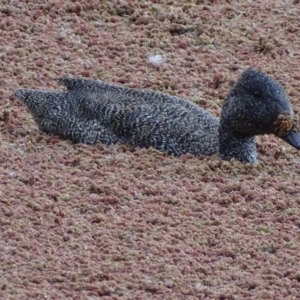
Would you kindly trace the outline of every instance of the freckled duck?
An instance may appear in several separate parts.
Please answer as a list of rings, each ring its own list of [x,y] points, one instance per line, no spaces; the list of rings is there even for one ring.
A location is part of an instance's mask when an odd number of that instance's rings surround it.
[[[193,103],[182,98],[158,92],[146,90],[139,90],[103,82],[77,78],[62,78],[58,81],[67,87],[67,91],[59,91],[24,89],[17,90],[15,94],[29,109],[35,121],[41,130],[49,134],[56,135],[64,139],[68,139],[76,143],[80,142],[90,144],[103,143],[108,145],[113,144],[127,144],[134,146],[147,148],[152,147],[172,155],[178,156],[185,153],[209,155],[218,154],[222,159],[227,160],[234,158],[243,162],[255,163],[257,159],[255,135],[273,134],[279,137],[294,147],[300,150],[300,135],[297,130],[291,105],[283,88],[279,83],[264,73],[249,69],[243,72],[230,91],[224,102],[220,119]]]

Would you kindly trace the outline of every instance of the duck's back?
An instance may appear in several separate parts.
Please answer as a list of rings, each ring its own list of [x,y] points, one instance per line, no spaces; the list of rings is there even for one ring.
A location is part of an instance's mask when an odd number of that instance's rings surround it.
[[[124,141],[133,146],[145,147],[147,148],[152,147],[170,154],[179,155],[186,153],[210,155],[218,153],[218,135],[219,119],[205,110],[202,109],[195,104],[182,98],[157,92],[145,90],[138,90],[116,85],[110,84],[100,81],[94,81],[83,79],[77,79],[65,78],[60,81],[68,87],[67,97],[72,101],[78,102],[81,112],[90,118],[95,118],[102,124],[110,128],[112,133],[118,136]]]

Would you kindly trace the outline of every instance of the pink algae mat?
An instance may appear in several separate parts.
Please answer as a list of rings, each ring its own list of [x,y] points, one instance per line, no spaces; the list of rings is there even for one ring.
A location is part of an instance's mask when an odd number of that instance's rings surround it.
[[[148,88],[186,97],[219,116],[223,101],[231,85],[246,67],[260,69],[274,77],[286,88],[295,112],[299,116],[300,6],[299,1],[196,1],[164,0],[140,1],[136,0],[112,1],[2,1],[0,8],[0,98],[0,227],[0,299],[271,299],[300,299],[300,241],[299,152],[272,135],[257,138],[260,163],[254,166],[244,165],[236,161],[224,162],[215,157],[195,157],[187,155],[177,158],[167,156],[152,149],[130,149],[124,146],[98,146],[75,145],[40,132],[26,108],[11,96],[15,89],[22,87],[58,89],[55,79],[66,75],[105,80],[137,88]]]

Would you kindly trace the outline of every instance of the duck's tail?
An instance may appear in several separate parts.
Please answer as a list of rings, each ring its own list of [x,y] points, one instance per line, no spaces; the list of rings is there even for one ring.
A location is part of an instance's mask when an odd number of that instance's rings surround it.
[[[49,92],[50,91],[45,91],[30,89],[20,89],[16,91],[15,90],[14,96],[20,100],[26,105],[29,107],[35,103],[38,104],[36,103],[42,102],[43,98],[44,100],[45,98]]]
[[[22,101],[22,103],[26,105],[31,111],[31,112],[35,112],[37,110],[42,106],[45,101],[54,102],[61,98],[63,92],[58,91],[46,90],[24,89],[20,89],[16,91],[15,90],[14,96],[18,99]]]
[[[14,96],[23,102],[36,90],[28,89],[20,89],[14,92]]]

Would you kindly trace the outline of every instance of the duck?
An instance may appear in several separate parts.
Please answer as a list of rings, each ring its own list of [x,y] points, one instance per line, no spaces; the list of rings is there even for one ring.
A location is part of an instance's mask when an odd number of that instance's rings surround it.
[[[58,79],[59,83],[65,86],[67,90],[41,90],[22,88],[13,93],[28,108],[40,130],[46,133],[70,140],[74,143],[96,144],[101,143],[108,145],[119,144],[127,144],[133,147],[147,148],[151,147],[174,156],[190,153],[196,156],[203,155],[209,156],[217,155],[223,160],[235,159],[245,163],[258,163],[255,137],[258,135],[273,134],[286,142],[296,149],[300,150],[300,134],[298,130],[291,104],[283,87],[274,79],[265,73],[252,69],[246,69],[240,76],[232,87],[224,101],[220,118],[186,99],[157,91],[137,89],[101,81],[74,77],[63,77]]]

